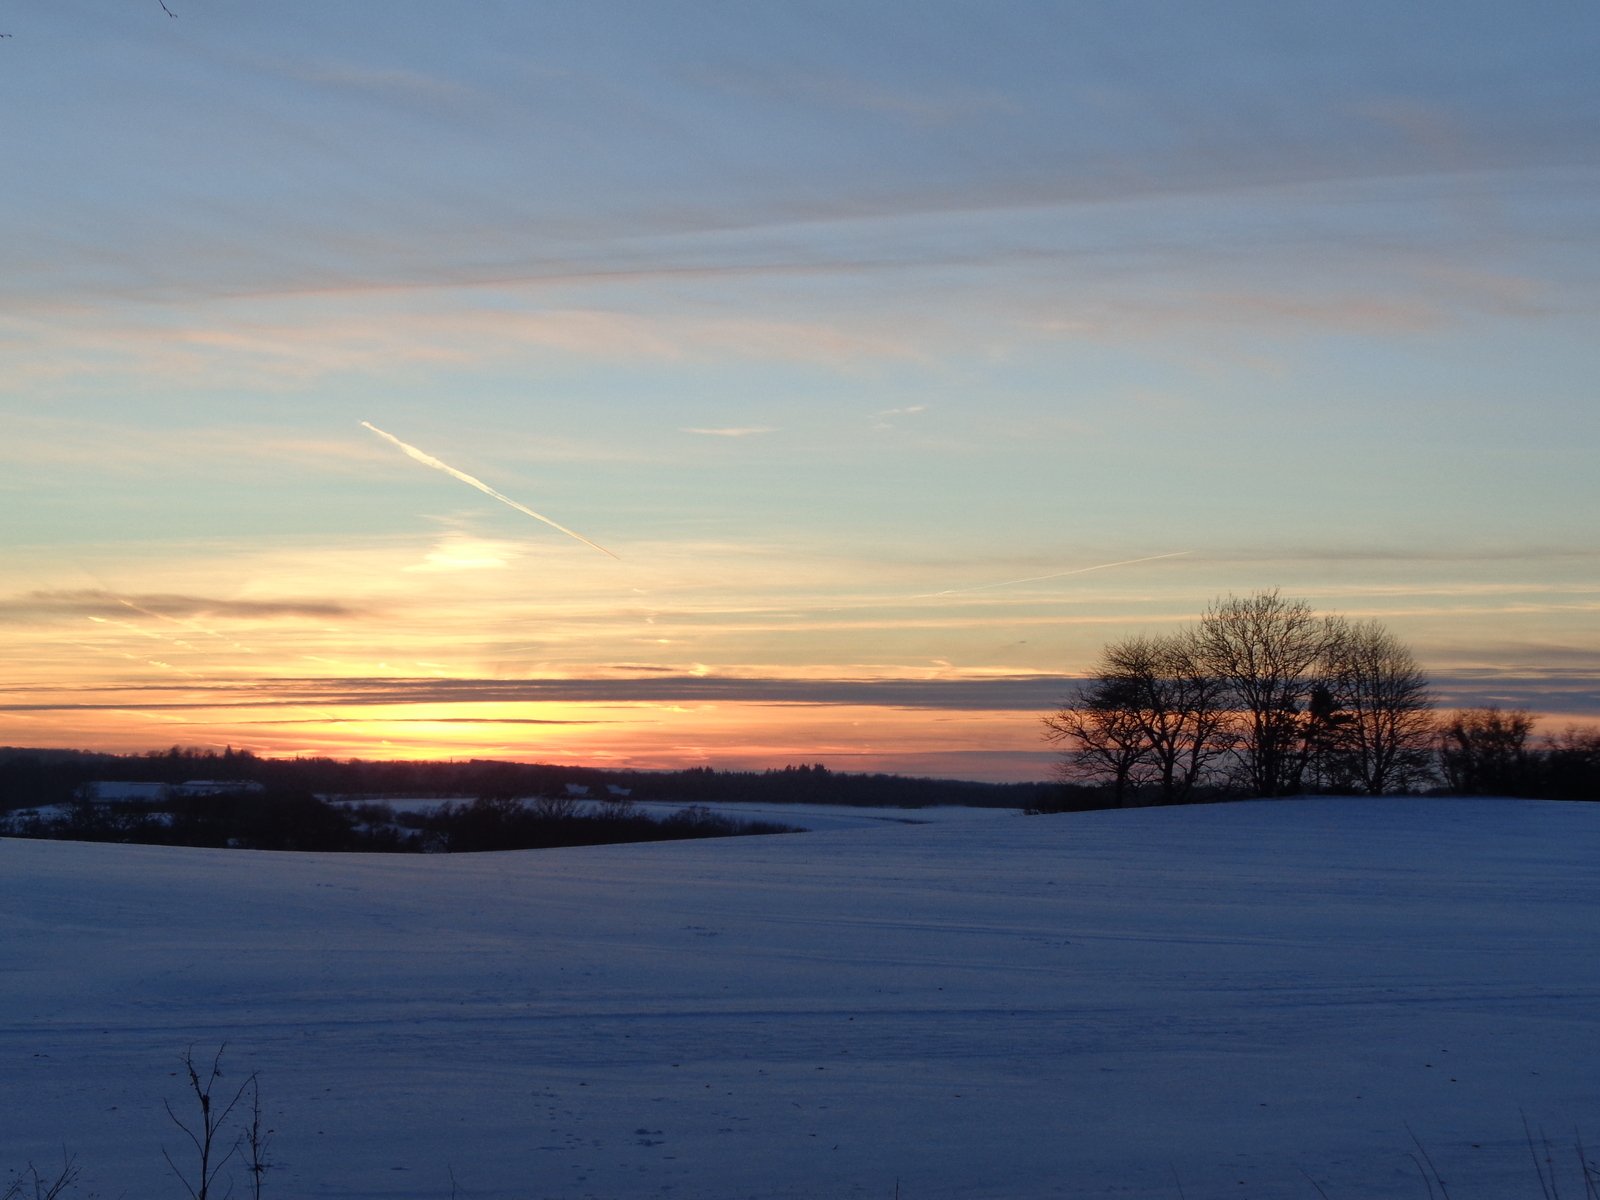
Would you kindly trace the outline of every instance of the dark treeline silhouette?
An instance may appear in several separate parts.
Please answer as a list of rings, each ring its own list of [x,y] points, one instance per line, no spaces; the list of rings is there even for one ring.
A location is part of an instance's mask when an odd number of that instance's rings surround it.
[[[107,842],[262,850],[407,853],[472,852],[783,833],[795,828],[775,822],[741,821],[694,805],[657,818],[628,802],[605,802],[586,810],[547,800],[488,796],[409,812],[382,802],[336,802],[305,792],[260,792],[171,797],[157,801],[92,802],[82,797],[50,811],[16,810],[0,817],[0,832],[15,836]]]
[[[692,805],[716,802],[811,803],[915,808],[942,805],[1013,808],[1033,807],[1051,787],[1046,783],[1000,784],[891,775],[836,772],[821,764],[792,765],[764,771],[731,771],[700,767],[674,771],[636,771],[492,760],[440,761],[339,760],[324,758],[270,759],[245,750],[204,750],[176,746],[139,755],[116,755],[70,750],[0,748],[0,810],[69,803],[81,788],[97,779],[175,785],[198,779],[248,782],[279,792],[302,791],[327,796],[474,798],[481,796],[559,796],[581,788],[598,799],[619,790],[638,800]]]
[[[921,778],[880,773],[860,774],[833,771],[821,764],[802,764],[764,771],[727,771],[701,767],[637,777],[637,797],[701,803],[757,800],[774,803],[810,803],[861,806],[915,808],[945,805],[1026,809],[1039,801],[1050,785],[1042,783],[1003,784]]]
[[[423,849],[462,852],[652,841],[790,832],[795,828],[774,822],[744,821],[712,812],[702,806],[689,806],[659,818],[648,815],[631,802],[603,801],[596,811],[584,812],[560,800],[527,801],[504,797],[482,797],[469,803],[449,805],[427,816],[418,829]]]
[[[580,845],[785,832],[794,826],[714,814],[707,805],[734,801],[918,807],[943,804],[1043,808],[1050,784],[1009,785],[837,773],[818,763],[758,772],[733,772],[699,768],[658,773],[495,761],[423,762],[263,758],[245,750],[171,749],[130,756],[75,751],[0,749],[0,835],[274,850],[450,852]],[[683,807],[660,816],[644,809],[641,800]],[[405,806],[406,799],[427,799],[439,803]]]
[[[771,822],[738,820],[694,805],[656,817],[626,799],[584,804],[568,799],[490,796],[409,810],[378,801],[332,801],[305,791],[260,790],[101,802],[81,793],[67,804],[0,813],[0,835],[86,841],[290,851],[378,852],[468,852],[785,833],[796,827]]]
[[[1439,728],[1439,767],[1444,783],[1451,791],[1462,794],[1501,795],[1571,800],[1600,800],[1600,726],[1569,726],[1556,734],[1534,741],[1535,716],[1525,710],[1503,710],[1494,706],[1461,710],[1442,722]]]

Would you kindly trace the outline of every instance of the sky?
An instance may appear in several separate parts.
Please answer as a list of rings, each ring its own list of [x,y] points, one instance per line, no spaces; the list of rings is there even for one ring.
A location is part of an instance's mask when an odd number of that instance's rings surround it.
[[[140,751],[179,745],[285,755],[506,758],[621,767],[829,767],[994,780],[1046,778],[1055,754],[1039,724],[1109,640],[1177,629],[1220,597],[1274,587],[1323,611],[1380,619],[1410,644],[1445,704],[1525,705],[1555,724],[1600,719],[1600,337],[1600,10],[1590,0],[1502,3],[811,3],[359,4],[58,0],[0,5],[0,99],[5,131],[0,257],[0,744]]]

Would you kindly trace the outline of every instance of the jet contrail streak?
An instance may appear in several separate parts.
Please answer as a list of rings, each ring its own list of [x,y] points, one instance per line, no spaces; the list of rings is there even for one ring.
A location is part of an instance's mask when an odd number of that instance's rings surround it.
[[[613,552],[551,519],[514,500],[473,476],[456,469],[364,420],[361,425],[392,444],[408,456],[422,464],[445,473],[520,512],[532,517],[614,559],[619,558]]]
[[[964,588],[949,589],[934,593],[926,593],[912,598],[924,598],[945,596],[990,590],[1032,582],[1044,581],[1116,567],[1187,555],[1193,551],[1179,551],[1101,564],[1038,576],[1010,580]]]

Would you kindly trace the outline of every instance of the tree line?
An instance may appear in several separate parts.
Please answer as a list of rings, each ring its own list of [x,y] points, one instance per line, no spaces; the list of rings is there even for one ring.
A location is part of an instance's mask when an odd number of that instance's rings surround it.
[[[266,759],[246,749],[215,750],[175,746],[142,754],[118,755],[80,751],[0,747],[0,810],[70,804],[79,789],[96,780],[181,784],[193,779],[249,781],[276,793],[311,792],[323,796],[472,798],[505,795],[531,797],[564,795],[574,787],[599,797],[614,788],[626,790],[635,800],[690,805],[724,802],[805,803],[916,808],[943,804],[1020,809],[1043,801],[1051,789],[1047,783],[991,783],[837,771],[816,762],[763,770],[725,770],[706,766],[657,771],[491,760],[411,761],[314,758]]]
[[[0,813],[0,836],[157,845],[287,851],[408,853],[452,853],[709,838],[794,832],[794,828],[777,822],[738,819],[696,804],[657,815],[625,798],[583,803],[572,797],[518,797],[495,795],[413,809],[372,801],[334,801],[303,791],[266,791],[171,797],[162,800],[98,803],[84,796],[51,810],[23,809]]]
[[[1571,800],[1600,800],[1600,726],[1572,726],[1537,740],[1533,739],[1534,716],[1525,710],[1490,707],[1464,710],[1439,724],[1438,761],[1440,779],[1449,790],[1463,794],[1486,794]]]
[[[1046,737],[1063,744],[1062,781],[1097,786],[1114,806],[1135,803],[1177,804],[1213,795],[1282,796],[1308,791],[1380,794],[1419,790],[1442,783],[1459,792],[1594,798],[1600,795],[1600,730],[1574,729],[1538,748],[1531,743],[1533,720],[1528,713],[1474,708],[1440,721],[1429,682],[1409,648],[1378,621],[1317,614],[1303,601],[1287,599],[1274,589],[1215,601],[1195,624],[1169,634],[1134,636],[1106,645],[1078,693],[1044,719]]]

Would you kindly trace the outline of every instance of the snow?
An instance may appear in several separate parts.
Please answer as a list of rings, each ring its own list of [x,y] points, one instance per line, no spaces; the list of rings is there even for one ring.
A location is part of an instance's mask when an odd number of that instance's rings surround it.
[[[869,827],[885,824],[923,824],[952,821],[990,820],[997,816],[1016,815],[1016,809],[988,809],[949,805],[911,808],[793,803],[712,802],[693,806],[740,821],[772,823],[811,832]],[[640,801],[634,806],[659,820],[687,807],[676,802]]]
[[[30,1159],[46,1167],[69,1147],[83,1169],[79,1196],[181,1195],[160,1154],[184,1148],[161,1103],[185,1110],[179,1058],[188,1046],[204,1061],[223,1043],[230,1080],[256,1070],[274,1135],[265,1195],[283,1198],[765,1198],[1148,1197],[1423,1197],[1410,1129],[1461,1200],[1538,1194],[1521,1120],[1570,1147],[1575,1127],[1599,1143],[1600,956],[1594,954],[1600,897],[1600,806],[1510,800],[1305,800],[1035,817],[1000,811],[918,825],[883,823],[798,835],[458,856],[304,855],[0,840],[0,1179]]]

